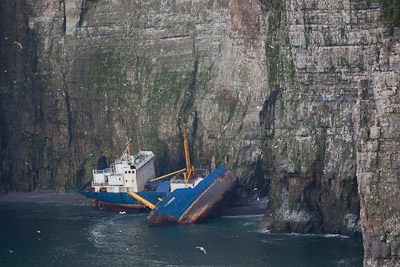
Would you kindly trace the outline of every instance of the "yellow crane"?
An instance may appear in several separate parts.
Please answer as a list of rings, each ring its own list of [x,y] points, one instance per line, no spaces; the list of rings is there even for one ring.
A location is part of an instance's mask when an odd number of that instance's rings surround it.
[[[164,175],[151,180],[148,182],[151,182],[168,177],[172,175],[176,174],[180,172],[184,172],[184,179],[186,183],[186,185],[189,180],[194,174],[194,166],[191,165],[187,138],[186,137],[185,124],[183,123],[184,143],[185,156],[186,164],[186,168]],[[186,172],[183,171],[187,170],[186,171]]]
[[[186,168],[167,174],[151,180],[148,182],[151,182],[168,177],[169,176],[176,174],[180,172],[184,172],[185,187],[190,179],[194,174],[194,166],[191,165],[187,138],[186,137],[185,125],[183,122],[184,143],[185,156],[186,164]],[[128,194],[151,209],[155,209],[155,205],[145,199],[141,197],[137,194],[133,192],[129,191],[128,190]]]
[[[131,196],[151,209],[154,209],[155,207],[155,205],[143,198],[137,194],[133,192],[128,190],[127,193]]]
[[[186,173],[184,173],[184,177],[186,184],[193,175],[194,173],[194,166],[191,166],[189,153],[188,142],[186,136],[185,125],[183,122],[184,143],[185,154],[186,164]]]

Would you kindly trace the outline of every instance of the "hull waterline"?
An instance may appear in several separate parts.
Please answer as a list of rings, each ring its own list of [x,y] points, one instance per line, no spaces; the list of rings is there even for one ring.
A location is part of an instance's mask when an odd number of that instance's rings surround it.
[[[149,216],[149,226],[155,226],[172,224],[199,223],[208,218],[216,217],[220,215],[235,190],[238,179],[236,175],[225,168],[221,166],[204,179],[199,185],[194,188],[179,189],[167,195],[151,212]]]

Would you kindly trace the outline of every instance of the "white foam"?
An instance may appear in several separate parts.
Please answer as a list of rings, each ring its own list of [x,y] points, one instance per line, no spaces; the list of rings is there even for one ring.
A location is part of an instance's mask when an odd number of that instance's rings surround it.
[[[285,235],[302,236],[318,237],[333,238],[350,238],[349,236],[337,234],[311,234],[295,233],[281,233]]]
[[[226,215],[220,217],[224,218],[255,218],[260,219],[265,215],[263,214],[254,214],[250,215],[240,215],[230,216]]]
[[[259,233],[266,234],[270,234],[271,232],[272,231],[266,228],[261,228],[256,231]]]

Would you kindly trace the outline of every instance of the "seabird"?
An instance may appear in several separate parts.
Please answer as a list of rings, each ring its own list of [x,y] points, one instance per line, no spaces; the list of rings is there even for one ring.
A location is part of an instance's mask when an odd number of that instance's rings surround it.
[[[197,247],[195,248],[199,249],[204,252],[205,255],[207,255],[207,253],[205,249],[203,248],[205,247]]]
[[[21,49],[22,51],[23,47],[21,44],[21,43],[14,41],[13,43],[17,45],[18,45],[19,49]]]

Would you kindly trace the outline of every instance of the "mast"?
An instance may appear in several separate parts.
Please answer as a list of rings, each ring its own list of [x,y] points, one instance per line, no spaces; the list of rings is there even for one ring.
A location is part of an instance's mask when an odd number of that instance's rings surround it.
[[[184,122],[183,125],[184,141],[185,156],[186,162],[186,170],[188,174],[191,168],[190,159],[189,155],[188,142],[186,138],[185,126]]]
[[[186,183],[186,187],[190,178],[193,176],[194,172],[194,166],[191,165],[190,160],[188,144],[187,138],[186,137],[185,124],[183,123],[184,143],[185,156],[186,164],[186,168],[182,169],[178,171],[173,172],[151,180],[149,181],[152,182],[167,177],[180,172],[183,172],[184,176],[184,179]]]
[[[129,140],[127,136],[127,144],[126,142],[127,146],[127,152],[128,156],[127,161],[129,163],[131,159],[130,154],[130,149]]]
[[[186,137],[185,125],[183,122],[184,143],[185,154],[186,164],[186,172],[184,175],[186,183],[191,177],[193,173],[192,172],[192,167],[190,161],[189,151],[187,138]]]

